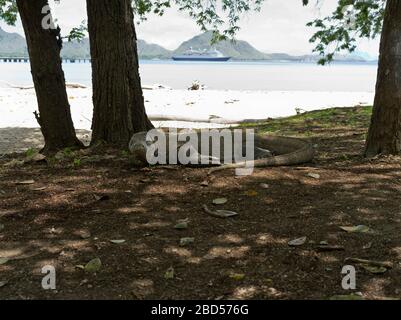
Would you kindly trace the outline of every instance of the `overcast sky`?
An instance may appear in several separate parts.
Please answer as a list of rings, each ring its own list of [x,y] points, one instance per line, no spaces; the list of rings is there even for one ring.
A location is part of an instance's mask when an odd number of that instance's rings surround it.
[[[305,26],[307,22],[330,13],[336,5],[337,0],[324,0],[319,7],[313,6],[303,7],[300,0],[266,0],[260,12],[250,12],[243,16],[240,24],[241,29],[236,38],[246,40],[258,49],[265,52],[284,52],[292,54],[306,54],[311,52],[312,46],[308,41],[314,30]],[[169,49],[174,49],[182,42],[200,33],[199,28],[187,14],[179,12],[175,8],[171,8],[163,17],[150,16],[148,21],[142,22],[137,28],[138,38],[161,45]],[[56,15],[64,33],[69,29],[80,24],[82,20],[86,19],[86,11],[85,0],[62,0],[60,5],[54,5]],[[370,41],[362,40],[359,45],[358,50],[367,52],[372,55],[376,56],[378,52],[378,40]],[[5,30],[23,33],[20,24],[16,27],[10,27],[0,23]]]

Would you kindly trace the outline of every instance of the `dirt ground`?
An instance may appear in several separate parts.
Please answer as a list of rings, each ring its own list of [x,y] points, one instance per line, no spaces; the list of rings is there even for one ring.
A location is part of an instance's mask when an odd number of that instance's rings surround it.
[[[139,169],[132,167],[127,154],[104,149],[71,153],[66,151],[62,159],[23,165],[4,166],[14,159],[23,159],[26,155],[7,155],[0,159],[0,255],[6,263],[0,264],[0,299],[319,299],[324,299],[353,292],[366,299],[401,298],[401,157],[380,157],[368,160],[361,157],[368,118],[363,108],[331,112],[326,119],[316,119],[315,114],[286,121],[280,119],[281,128],[273,120],[257,126],[262,130],[274,129],[275,133],[306,137],[316,146],[317,156],[314,162],[302,166],[258,169],[250,177],[236,177],[232,171],[219,172],[208,178],[206,169],[178,167],[155,167]],[[346,257],[391,262],[392,266],[383,274],[374,274],[357,264],[345,262]],[[56,269],[57,291],[43,291],[41,267],[52,264]],[[342,267],[348,264],[355,265],[357,290],[342,290]],[[221,219],[206,214],[202,208],[203,203],[211,207],[239,212],[237,217]],[[96,273],[85,272],[81,267],[94,258],[100,258],[102,265]],[[340,226],[368,225],[370,233],[350,233],[343,231]],[[308,237],[303,245],[292,247],[287,242],[302,237]],[[182,219],[188,219],[188,228],[181,230],[173,228]],[[341,246],[342,251],[320,251],[327,243],[331,246]],[[195,242],[180,246],[180,238],[193,237]],[[222,197],[227,198],[227,204],[215,206],[212,201]],[[115,243],[109,240],[126,240]]]
[[[44,141],[40,128],[27,128],[9,127],[7,128],[0,128],[0,157],[5,154],[26,152],[29,149],[40,149],[43,145]],[[90,132],[83,130],[77,130],[77,137],[86,144],[89,144],[90,140]]]

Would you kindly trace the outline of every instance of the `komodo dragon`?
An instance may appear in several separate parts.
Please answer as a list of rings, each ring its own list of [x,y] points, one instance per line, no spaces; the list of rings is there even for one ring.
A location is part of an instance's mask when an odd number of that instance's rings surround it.
[[[307,141],[302,139],[254,133],[254,160],[253,161],[224,164],[223,158],[217,160],[217,165],[209,169],[209,174],[218,171],[228,169],[241,168],[246,166],[261,167],[286,166],[301,164],[309,162],[313,159],[315,154],[313,146]],[[136,159],[142,163],[146,163],[146,152],[151,142],[146,142],[146,138],[147,132],[142,132],[134,134],[129,144],[129,149]],[[195,160],[200,160],[206,158],[209,160],[216,160],[210,155],[197,154],[198,146],[194,146],[195,151],[194,154]],[[225,143],[221,143],[221,155],[224,155],[223,148]],[[179,142],[176,148],[178,148],[186,142]],[[245,146],[245,135],[243,135],[243,143]],[[169,139],[169,135],[165,135]],[[167,154],[167,159],[169,158]]]

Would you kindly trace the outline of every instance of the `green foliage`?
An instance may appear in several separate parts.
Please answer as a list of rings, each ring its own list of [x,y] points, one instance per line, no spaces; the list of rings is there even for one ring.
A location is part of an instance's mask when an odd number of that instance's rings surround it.
[[[146,20],[146,15],[150,13],[162,16],[165,12],[165,10],[169,8],[173,5],[177,6],[179,10],[188,13],[200,27],[202,31],[212,30],[213,34],[212,43],[229,38],[233,38],[239,29],[238,24],[242,14],[251,10],[260,11],[261,3],[265,0],[210,0],[206,1],[202,0],[133,0],[134,13],[140,18],[140,21]]]
[[[320,64],[325,64],[333,60],[335,53],[343,51],[353,52],[356,48],[357,39],[362,38],[367,38],[374,39],[380,34],[384,16],[385,0],[339,0],[335,11],[329,16],[323,19],[317,19],[309,23],[308,26],[316,28],[319,30],[311,37],[310,42],[316,44],[314,51],[320,54],[322,57],[319,61]],[[305,6],[311,1],[307,0],[302,0]]]
[[[18,13],[16,2],[15,0],[0,0],[0,19],[4,20],[7,24],[11,25],[15,25],[15,24],[17,17],[17,11]]]
[[[81,22],[80,26],[72,28],[72,29],[67,37],[66,37],[69,42],[76,40],[79,42],[81,42],[83,38],[84,38],[86,34],[88,29],[87,27],[87,23],[85,20]]]
[[[7,24],[11,25],[15,25],[17,18],[18,14],[18,10],[16,0],[0,0],[0,20],[4,20]],[[66,37],[63,37],[63,39],[67,39],[69,42],[75,40],[81,41],[85,36],[87,30],[87,26],[86,21],[83,21],[80,26],[74,27]]]

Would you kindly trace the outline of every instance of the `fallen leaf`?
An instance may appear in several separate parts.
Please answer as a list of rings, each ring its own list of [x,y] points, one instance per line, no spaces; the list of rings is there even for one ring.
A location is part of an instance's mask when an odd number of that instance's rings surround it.
[[[31,159],[32,161],[37,162],[43,161],[46,160],[46,156],[42,154],[38,153],[34,155]]]
[[[105,201],[110,199],[110,196],[106,195],[97,195],[95,194],[93,195],[95,200],[98,201]]]
[[[174,269],[175,268],[171,267],[165,272],[164,277],[164,278],[168,280],[170,279],[174,279],[175,274]]]
[[[4,230],[5,227],[4,224],[0,224],[0,231]]]
[[[245,274],[235,273],[231,274],[230,273],[229,277],[234,280],[239,281],[244,279],[245,278]]]
[[[1,288],[7,285],[8,283],[8,281],[0,281],[0,288]]]
[[[190,244],[194,243],[195,239],[196,238],[187,237],[185,238],[181,238],[180,241],[180,246],[186,246]]]
[[[110,240],[111,243],[116,244],[121,244],[126,242],[126,240],[122,239],[120,240]]]
[[[340,226],[340,229],[349,233],[367,233],[373,231],[367,226],[363,225],[360,225],[356,226]]]
[[[213,200],[213,204],[216,205],[220,205],[224,204],[228,202],[228,199],[226,198],[217,198]]]
[[[84,270],[85,268],[85,266],[83,265],[75,265],[75,268]]]
[[[226,210],[210,210],[205,204],[203,207],[205,212],[212,216],[220,218],[228,218],[233,217],[239,215],[237,212]]]
[[[385,267],[381,266],[375,266],[364,264],[361,265],[362,268],[370,273],[375,274],[383,274],[389,270]]]
[[[307,176],[312,178],[315,179],[320,179],[320,175],[316,173],[308,173]]]
[[[32,191],[43,191],[47,189],[47,187],[41,187],[37,188],[33,188]]]
[[[382,267],[389,269],[393,268],[393,264],[392,262],[384,261],[378,261],[370,260],[355,258],[347,258],[346,257],[345,262],[354,263],[358,264],[375,266]]]
[[[84,270],[87,272],[94,273],[101,269],[102,264],[100,259],[99,258],[95,258],[90,261],[85,265]]]
[[[262,189],[268,189],[269,187],[269,185],[265,183],[261,183],[260,186]]]
[[[307,237],[300,237],[302,238],[298,238],[290,241],[288,243],[289,246],[300,246],[304,244],[305,244],[305,243],[307,239]]]
[[[91,237],[91,234],[89,230],[83,229],[82,230],[78,230],[76,234],[81,238],[83,239],[87,239]]]
[[[45,155],[38,153],[33,154],[35,155],[29,156],[24,160],[24,163],[28,163],[37,162],[45,161],[46,160],[46,156],[43,156]]]
[[[9,260],[8,258],[4,258],[0,257],[0,265],[2,265],[6,264]]]
[[[367,250],[371,248],[372,248],[373,244],[373,242],[371,242],[367,243],[366,245],[364,245],[362,249]]]
[[[188,222],[179,222],[181,223],[177,223],[174,227],[176,229],[180,230],[187,229],[188,227]]]
[[[80,282],[79,286],[82,286],[89,283],[89,280],[88,279],[84,279]]]
[[[23,181],[19,181],[15,183],[18,185],[26,185],[33,184],[36,182],[33,180],[25,180]]]
[[[246,191],[245,194],[246,196],[253,197],[258,195],[258,192],[254,190],[248,190],[250,191]]]

